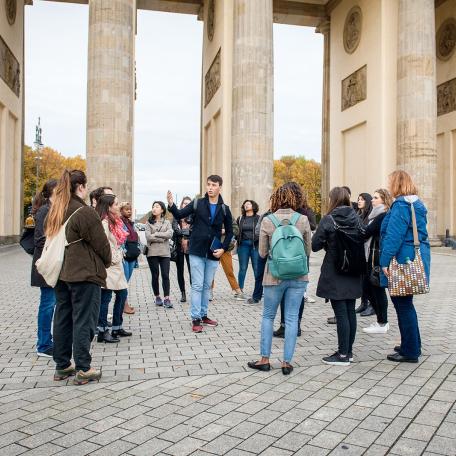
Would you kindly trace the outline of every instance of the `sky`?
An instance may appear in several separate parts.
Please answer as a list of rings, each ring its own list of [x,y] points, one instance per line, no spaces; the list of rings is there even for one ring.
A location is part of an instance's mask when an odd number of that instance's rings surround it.
[[[150,209],[152,201],[165,198],[168,187],[179,195],[195,195],[199,190],[200,118],[200,94],[203,23],[194,16],[146,11],[139,11],[136,42],[137,98],[135,106],[135,131],[134,158],[135,162],[134,195],[137,212],[142,213]],[[26,6],[25,61],[25,141],[29,146],[33,143],[37,118],[41,118],[43,144],[67,156],[79,154],[85,157],[86,137],[88,6],[34,0],[34,6]],[[323,37],[312,28],[274,24],[274,157],[279,158],[284,155],[302,155],[319,161],[321,141],[321,112]]]

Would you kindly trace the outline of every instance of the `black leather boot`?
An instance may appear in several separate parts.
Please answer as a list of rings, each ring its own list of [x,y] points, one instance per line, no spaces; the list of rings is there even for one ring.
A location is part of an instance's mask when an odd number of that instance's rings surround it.
[[[355,312],[358,313],[360,313],[366,310],[369,304],[369,301],[366,299],[361,299],[361,301],[360,305],[356,308]]]
[[[365,310],[360,313],[360,316],[364,317],[366,316],[370,316],[375,314],[375,311],[371,304],[369,303]]]
[[[273,334],[274,337],[283,338],[285,337],[285,325],[283,324],[282,323],[278,329],[279,330],[274,331]]]
[[[185,302],[187,301],[186,297],[186,293],[187,292],[183,291],[181,297],[180,302],[184,303]]]
[[[117,338],[114,338],[111,334],[108,329],[103,332],[99,332],[97,338],[97,342],[103,343],[101,342],[110,343],[117,343],[121,340]]]

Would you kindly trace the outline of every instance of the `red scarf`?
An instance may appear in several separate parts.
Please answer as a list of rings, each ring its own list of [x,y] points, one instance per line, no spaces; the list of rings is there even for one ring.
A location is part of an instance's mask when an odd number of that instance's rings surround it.
[[[125,229],[125,226],[123,222],[120,217],[115,219],[115,225],[113,225],[108,221],[109,229],[110,231],[114,236],[117,242],[118,247],[119,246],[125,243],[125,241],[128,236],[128,230]]]

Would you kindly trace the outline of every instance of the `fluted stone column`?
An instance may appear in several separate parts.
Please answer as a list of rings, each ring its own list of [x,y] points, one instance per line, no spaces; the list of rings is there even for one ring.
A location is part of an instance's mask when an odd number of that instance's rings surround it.
[[[91,188],[107,185],[112,187],[121,200],[132,201],[133,173],[133,151],[135,72],[134,66],[135,58],[134,49],[136,10],[136,0],[90,0],[89,5],[88,85],[87,116],[87,165],[89,184]]]
[[[436,239],[437,182],[436,121],[437,114],[436,101],[436,60],[435,37],[435,7],[434,0],[399,0],[397,64],[397,167],[406,171],[410,174],[419,188],[420,194],[428,207],[428,231],[431,239]]]
[[[330,187],[330,101],[330,21],[324,21],[317,27],[316,32],[324,34],[323,76],[322,112],[322,132],[321,155],[321,213],[325,214],[327,210]]]
[[[231,205],[235,214],[240,213],[240,206],[245,199],[252,199],[259,203],[262,212],[267,209],[273,186],[273,19],[272,0],[234,0],[233,92],[232,101],[232,186]]]

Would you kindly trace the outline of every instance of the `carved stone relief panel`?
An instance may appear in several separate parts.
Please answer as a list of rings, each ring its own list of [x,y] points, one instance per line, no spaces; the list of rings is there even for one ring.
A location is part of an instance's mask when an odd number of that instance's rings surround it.
[[[367,98],[367,64],[350,75],[342,81],[341,111],[343,111],[353,106]]]
[[[21,79],[20,69],[20,65],[18,61],[13,54],[1,36],[0,37],[0,77],[19,98],[20,91]]]
[[[212,41],[214,36],[215,28],[215,0],[209,0],[208,8],[207,27],[207,36],[209,41]]]
[[[205,76],[205,102],[204,107],[206,107],[209,103],[217,91],[221,84],[221,50],[220,48]]]
[[[437,57],[441,60],[449,60],[453,54],[455,50],[456,46],[456,18],[447,18],[441,25],[438,30],[436,38],[436,45]]]
[[[362,29],[362,14],[361,10],[359,6],[353,6],[348,13],[345,21],[343,35],[343,41],[344,47],[346,52],[350,54],[354,52],[358,46],[360,41]]]
[[[450,113],[451,112],[456,111],[456,78],[448,81],[444,83],[437,86],[437,112],[438,116]]]
[[[5,7],[7,19],[9,24],[12,25],[15,23],[17,11],[17,0],[5,0]]]

